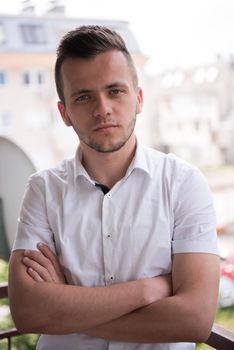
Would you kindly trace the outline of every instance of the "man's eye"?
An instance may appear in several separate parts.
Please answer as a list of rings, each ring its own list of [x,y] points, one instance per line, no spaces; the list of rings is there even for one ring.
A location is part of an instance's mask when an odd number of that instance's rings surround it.
[[[89,97],[88,95],[81,95],[77,97],[75,101],[78,102],[86,101],[90,98]]]
[[[110,89],[110,94],[113,95],[120,95],[123,91],[120,89],[112,89],[111,91]]]

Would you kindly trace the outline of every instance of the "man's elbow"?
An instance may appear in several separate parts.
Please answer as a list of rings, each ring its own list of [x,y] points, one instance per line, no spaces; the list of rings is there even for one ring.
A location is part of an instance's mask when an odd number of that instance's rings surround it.
[[[46,322],[46,318],[43,312],[42,313],[43,309],[41,303],[35,301],[38,298],[33,297],[34,294],[32,289],[28,288],[27,292],[26,290],[23,291],[18,289],[16,294],[14,289],[10,286],[9,291],[9,295],[10,309],[13,321],[15,326],[19,333],[31,333],[40,334],[43,326]]]
[[[183,312],[181,314],[180,323],[178,319],[177,327],[175,327],[174,339],[170,339],[173,341],[201,343],[205,342],[209,338],[213,324],[214,320],[216,307],[208,303],[207,304],[201,303],[185,303],[184,300],[181,306],[181,311],[183,308]]]
[[[21,306],[17,306],[13,305],[10,301],[10,308],[13,321],[18,332],[23,334],[28,333],[32,333],[39,334],[41,333],[40,328],[41,326],[38,321],[40,321],[34,316],[33,309],[31,313],[30,313],[28,309]]]
[[[33,324],[30,320],[28,321],[22,318],[18,317],[13,317],[13,320],[16,328],[19,333],[24,334],[30,333],[39,334],[41,333],[37,326]]]
[[[204,312],[206,311],[203,311],[196,315],[190,317],[194,318],[190,324],[190,333],[192,337],[191,341],[198,343],[202,343],[206,341],[209,338],[213,324],[213,317],[211,317]]]

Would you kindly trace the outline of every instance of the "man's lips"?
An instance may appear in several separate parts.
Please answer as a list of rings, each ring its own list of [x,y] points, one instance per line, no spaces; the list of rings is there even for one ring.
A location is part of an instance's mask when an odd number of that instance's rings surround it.
[[[93,130],[94,131],[102,131],[102,130],[104,131],[109,129],[118,127],[118,125],[109,123],[110,124],[104,124],[96,126]]]

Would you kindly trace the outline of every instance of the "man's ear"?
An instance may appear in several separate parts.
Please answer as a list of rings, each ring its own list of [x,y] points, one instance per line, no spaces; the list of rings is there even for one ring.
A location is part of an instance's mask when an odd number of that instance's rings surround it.
[[[57,106],[64,123],[68,126],[72,126],[72,124],[68,115],[66,111],[66,109],[64,103],[60,101],[58,101]]]
[[[143,92],[141,88],[139,87],[136,89],[138,90],[137,93],[137,108],[136,112],[137,114],[141,113],[143,104]]]

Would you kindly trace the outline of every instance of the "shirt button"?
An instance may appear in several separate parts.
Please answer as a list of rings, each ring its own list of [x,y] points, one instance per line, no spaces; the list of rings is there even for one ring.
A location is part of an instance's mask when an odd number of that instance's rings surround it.
[[[108,198],[111,198],[111,194],[109,192],[107,195]]]
[[[111,235],[109,234],[107,234],[107,238],[111,238]]]

